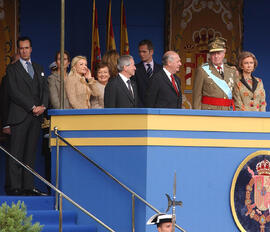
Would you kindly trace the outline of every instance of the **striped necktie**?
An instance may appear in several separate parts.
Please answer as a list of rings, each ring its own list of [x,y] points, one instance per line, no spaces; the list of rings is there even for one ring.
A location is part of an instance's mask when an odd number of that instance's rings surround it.
[[[32,64],[28,61],[26,61],[27,69],[27,70],[29,74],[32,78],[33,80],[34,74],[34,70]]]
[[[147,77],[150,78],[152,76],[153,72],[152,67],[151,69],[151,64],[147,64],[147,71],[146,69]]]

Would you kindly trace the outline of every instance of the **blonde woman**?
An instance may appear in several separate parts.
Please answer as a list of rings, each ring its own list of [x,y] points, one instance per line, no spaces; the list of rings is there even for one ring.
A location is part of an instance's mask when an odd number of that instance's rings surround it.
[[[71,66],[71,70],[67,78],[66,83],[66,91],[69,102],[71,106],[71,108],[76,109],[87,109],[91,108],[90,99],[91,96],[100,96],[100,93],[96,85],[96,81],[94,79],[91,75],[91,73],[87,66],[87,61],[86,57],[82,56],[77,56],[72,59]]]
[[[238,83],[237,81],[237,86],[239,90],[241,99],[240,107],[241,105],[241,110],[246,111],[266,111],[265,91],[264,88],[262,80],[260,78],[256,77],[252,74],[258,64],[258,62],[254,54],[250,52],[246,51],[240,53],[238,61],[239,71],[240,69],[240,75]]]

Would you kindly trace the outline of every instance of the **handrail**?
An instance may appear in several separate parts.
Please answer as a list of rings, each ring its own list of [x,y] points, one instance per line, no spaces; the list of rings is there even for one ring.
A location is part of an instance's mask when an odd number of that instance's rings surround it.
[[[77,148],[75,147],[64,138],[60,135],[58,133],[58,128],[56,127],[54,127],[54,134],[61,140],[69,146],[74,150],[80,154],[81,156],[87,160],[104,173],[108,176],[125,189],[133,195],[131,196],[135,196],[136,197],[146,205],[157,213],[161,213],[161,212],[144,199],[124,184],[121,182],[111,174],[104,169],[95,162],[92,160]],[[175,223],[175,227],[176,227],[181,230],[181,231],[186,232],[183,228],[176,224]]]
[[[11,158],[21,165],[23,167],[30,172],[40,180],[51,188],[59,194],[60,194],[60,197],[63,197],[75,206],[93,219],[104,227],[108,230],[112,232],[116,232],[115,231],[100,220],[80,205],[74,201],[69,197],[53,185],[48,181],[41,176],[30,167],[22,162],[20,161],[12,155],[4,148],[0,145],[0,149],[5,153]],[[62,215],[62,212],[59,213]]]

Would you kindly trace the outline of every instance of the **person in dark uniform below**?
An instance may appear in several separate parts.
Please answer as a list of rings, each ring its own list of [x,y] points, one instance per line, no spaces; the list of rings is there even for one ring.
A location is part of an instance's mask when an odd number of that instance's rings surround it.
[[[139,54],[141,61],[140,63],[136,64],[136,70],[134,78],[137,84],[138,89],[138,93],[143,106],[146,106],[145,96],[148,88],[149,88],[153,75],[162,69],[162,65],[161,65],[153,61],[154,48],[152,42],[149,40],[143,40],[141,41],[140,41],[138,46]]]
[[[167,51],[163,56],[162,61],[163,65],[163,69],[158,72],[154,74],[149,88],[146,95],[146,103],[147,107],[152,108],[182,108],[182,102],[181,83],[180,79],[175,75],[179,70],[181,66],[181,60],[179,56],[176,52],[172,51]]]
[[[34,168],[35,160],[40,132],[43,113],[48,106],[48,90],[47,81],[42,67],[31,60],[32,45],[30,37],[20,37],[17,42],[17,46],[20,54],[20,60],[8,66],[7,71],[7,83],[10,100],[8,119],[7,121],[11,128],[11,133],[10,150],[11,154],[31,168]],[[46,195],[34,187],[34,176],[28,171],[23,168],[9,157],[8,163],[10,183],[10,188],[7,192],[8,195]]]
[[[172,232],[172,215],[168,214],[164,214],[160,213],[162,214],[156,214],[151,217],[147,222],[147,225],[156,225],[157,227],[157,231],[160,232]]]
[[[119,73],[117,77],[108,82],[105,88],[104,95],[104,108],[136,108],[140,106],[140,101],[138,96],[137,87],[135,81],[129,79],[135,74],[136,66],[135,68],[133,57],[129,55],[124,55],[119,57],[117,64],[117,66]]]
[[[206,63],[201,66],[197,68],[195,75],[193,90],[193,109],[214,110],[240,110],[239,104],[240,100],[239,92],[236,85],[237,78],[236,69],[222,62],[224,58],[226,53],[226,39],[219,37],[209,42],[210,63]]]

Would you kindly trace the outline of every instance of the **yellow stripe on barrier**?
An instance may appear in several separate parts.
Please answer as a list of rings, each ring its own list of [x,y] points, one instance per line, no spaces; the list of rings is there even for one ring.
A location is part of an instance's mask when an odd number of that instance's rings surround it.
[[[270,148],[270,140],[253,140],[231,139],[203,139],[181,138],[170,138],[142,137],[136,138],[138,137],[120,138],[111,138],[105,137],[107,138],[67,138],[66,140],[75,146],[169,146],[188,147],[186,146],[193,147],[228,147],[251,148]],[[51,141],[51,146],[56,146],[56,140],[54,137]],[[60,142],[60,146],[65,146],[64,142]]]
[[[56,126],[60,130],[77,130],[75,131],[84,130],[163,130],[196,131],[210,131],[233,132],[247,132],[270,133],[270,118],[264,118],[232,117],[201,116],[172,115],[73,115],[61,116],[51,116],[51,126],[52,130]]]

